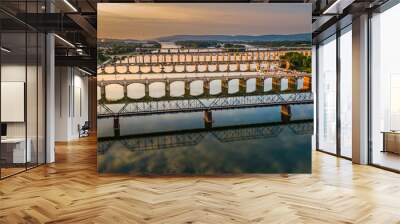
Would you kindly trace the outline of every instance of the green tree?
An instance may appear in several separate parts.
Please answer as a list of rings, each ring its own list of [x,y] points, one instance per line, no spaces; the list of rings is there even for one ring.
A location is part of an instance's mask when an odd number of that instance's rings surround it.
[[[311,57],[309,56],[304,56],[303,54],[296,52],[289,52],[282,56],[281,55],[281,59],[286,61],[290,63],[289,69],[294,70],[305,72],[311,72]],[[286,63],[282,63],[280,67],[284,68],[286,67]]]

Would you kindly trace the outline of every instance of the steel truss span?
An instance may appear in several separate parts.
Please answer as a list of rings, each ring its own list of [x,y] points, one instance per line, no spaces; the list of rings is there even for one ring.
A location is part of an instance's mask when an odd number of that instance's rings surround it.
[[[255,107],[283,105],[304,104],[309,104],[313,103],[313,94],[310,92],[304,92],[302,93],[294,93],[267,95],[245,96],[219,97],[203,99],[195,98],[189,99],[173,100],[159,101],[137,102],[120,104],[120,110],[112,109],[105,104],[100,103],[98,106],[98,117],[100,118],[124,116],[132,116],[156,114],[184,112],[191,112],[213,110],[234,109]]]

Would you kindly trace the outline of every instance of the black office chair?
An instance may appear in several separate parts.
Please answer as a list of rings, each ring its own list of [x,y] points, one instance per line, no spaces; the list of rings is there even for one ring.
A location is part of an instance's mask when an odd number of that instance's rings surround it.
[[[85,137],[89,136],[90,125],[89,121],[85,121],[84,125],[81,128],[79,124],[78,126],[79,132],[79,138],[81,137]]]

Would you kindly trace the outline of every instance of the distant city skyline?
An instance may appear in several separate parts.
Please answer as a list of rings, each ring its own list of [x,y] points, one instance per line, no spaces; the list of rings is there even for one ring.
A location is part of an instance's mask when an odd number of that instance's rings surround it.
[[[255,3],[98,3],[98,38],[123,39],[150,40],[156,39],[161,37],[177,35],[259,35],[311,33],[311,5],[302,3],[296,4],[277,4]]]

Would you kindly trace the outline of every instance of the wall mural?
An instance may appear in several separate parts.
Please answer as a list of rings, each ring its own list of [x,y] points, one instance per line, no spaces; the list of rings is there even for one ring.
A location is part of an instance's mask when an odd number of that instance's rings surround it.
[[[133,3],[121,4],[103,3],[98,5],[98,110],[98,172],[103,173],[123,173],[137,175],[202,175],[256,173],[311,173],[311,136],[313,132],[313,97],[311,90],[311,4],[272,4],[258,3],[254,4],[220,3],[183,4]]]

